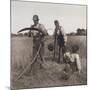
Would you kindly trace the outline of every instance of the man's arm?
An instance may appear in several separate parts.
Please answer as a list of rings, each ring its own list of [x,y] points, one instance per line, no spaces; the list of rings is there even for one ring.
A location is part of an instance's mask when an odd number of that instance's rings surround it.
[[[30,29],[29,31],[28,34],[29,32],[29,36],[30,38],[33,34],[33,31],[32,33]],[[31,25],[30,28],[33,28],[34,26],[35,25]]]

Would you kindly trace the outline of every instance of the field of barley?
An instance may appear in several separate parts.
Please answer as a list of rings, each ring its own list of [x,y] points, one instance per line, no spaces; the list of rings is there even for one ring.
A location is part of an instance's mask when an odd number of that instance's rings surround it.
[[[11,88],[14,88],[15,90],[23,88],[31,88],[48,87],[57,87],[61,86],[76,85],[86,85],[87,83],[87,41],[86,43],[87,39],[86,36],[68,36],[67,39],[67,46],[69,49],[71,45],[76,45],[76,43],[79,47],[80,48],[78,52],[80,56],[81,65],[82,67],[82,71],[80,75],[76,74],[78,73],[70,75],[70,78],[67,80],[63,80],[59,77],[63,76],[62,70],[65,65],[63,64],[57,64],[56,62],[52,62],[53,54],[53,52],[48,51],[47,45],[50,43],[53,43],[53,38],[49,36],[46,38],[45,45],[45,62],[42,69],[38,66],[40,66],[38,62],[36,62],[33,66],[32,72],[27,75],[24,74],[22,77],[17,80],[16,79],[20,74],[28,65],[32,60],[32,46],[33,48],[32,38],[26,37],[12,37],[11,40]]]

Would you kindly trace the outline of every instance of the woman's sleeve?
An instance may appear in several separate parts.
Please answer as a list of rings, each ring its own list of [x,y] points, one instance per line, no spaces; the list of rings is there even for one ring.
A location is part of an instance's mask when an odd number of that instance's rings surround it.
[[[76,62],[78,70],[81,71],[81,64],[79,55],[76,55]]]
[[[67,41],[67,36],[65,32],[63,27],[61,27],[62,35],[63,33],[65,44]]]

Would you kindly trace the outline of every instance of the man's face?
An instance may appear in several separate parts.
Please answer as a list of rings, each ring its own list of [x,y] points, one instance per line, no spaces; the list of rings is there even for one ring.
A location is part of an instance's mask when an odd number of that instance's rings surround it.
[[[33,20],[34,24],[37,25],[39,21],[40,20]]]

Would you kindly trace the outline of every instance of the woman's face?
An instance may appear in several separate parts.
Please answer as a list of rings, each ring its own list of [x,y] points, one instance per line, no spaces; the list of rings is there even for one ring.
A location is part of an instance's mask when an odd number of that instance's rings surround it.
[[[59,22],[56,22],[54,23],[57,28],[59,26]]]

